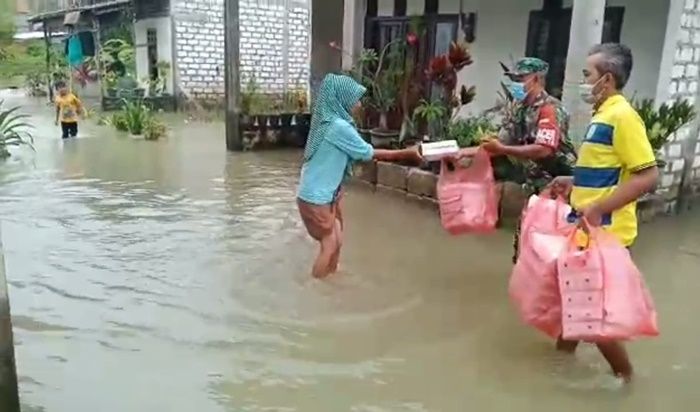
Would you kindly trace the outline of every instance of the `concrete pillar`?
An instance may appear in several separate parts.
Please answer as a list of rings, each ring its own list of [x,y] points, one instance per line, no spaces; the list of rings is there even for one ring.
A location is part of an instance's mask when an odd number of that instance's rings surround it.
[[[585,135],[586,129],[591,117],[591,106],[585,103],[580,99],[579,86],[583,76],[582,71],[585,65],[588,52],[592,46],[601,42],[606,0],[574,0],[573,4],[570,36],[563,89],[563,102],[571,115],[570,135],[577,146],[582,142]]]
[[[344,0],[343,33],[342,45],[345,52],[342,58],[342,68],[345,70],[350,70],[361,52],[364,45],[364,26],[367,4],[367,0]]]
[[[7,412],[20,412],[16,369],[14,351],[12,327],[9,300],[2,247],[1,236],[0,237],[0,411]]]
[[[344,16],[344,0],[313,0],[311,3],[312,7],[311,62],[311,82],[312,92],[315,92],[324,76],[330,72],[338,72],[341,68],[341,53],[329,46],[331,42],[341,42],[343,38],[344,26],[343,22]]]

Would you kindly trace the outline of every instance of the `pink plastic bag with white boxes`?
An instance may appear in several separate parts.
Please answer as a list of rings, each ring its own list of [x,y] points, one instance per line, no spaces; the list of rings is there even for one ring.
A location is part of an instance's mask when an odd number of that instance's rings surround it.
[[[562,330],[562,308],[557,276],[557,259],[566,246],[570,234],[575,230],[575,226],[568,223],[566,218],[572,209],[561,199],[556,200],[545,197],[532,196],[522,216],[518,258],[511,275],[509,286],[509,295],[523,322],[554,338],[560,337]]]
[[[634,339],[638,337],[658,335],[657,316],[651,296],[644,283],[642,275],[633,262],[628,250],[612,235],[599,228],[590,228],[588,247],[582,250],[576,246],[574,236],[570,236],[566,248],[558,259],[559,287],[561,291],[563,338],[569,340],[597,341]]]
[[[454,162],[454,169],[450,170],[448,161],[442,160],[441,171],[437,186],[437,192],[442,226],[452,235],[456,235],[468,233],[485,233],[494,230],[498,221],[498,211],[499,197],[489,154],[482,150],[479,150],[468,167],[464,167]]]

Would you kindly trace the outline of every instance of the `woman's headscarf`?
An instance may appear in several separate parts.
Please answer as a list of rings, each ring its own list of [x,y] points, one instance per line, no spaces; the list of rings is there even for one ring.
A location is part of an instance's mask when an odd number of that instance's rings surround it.
[[[304,161],[307,162],[311,159],[326,136],[333,121],[341,119],[354,124],[351,114],[351,110],[360,100],[366,92],[366,88],[361,85],[349,76],[333,74],[327,74],[320,87],[313,109],[310,130],[305,149],[304,156]]]

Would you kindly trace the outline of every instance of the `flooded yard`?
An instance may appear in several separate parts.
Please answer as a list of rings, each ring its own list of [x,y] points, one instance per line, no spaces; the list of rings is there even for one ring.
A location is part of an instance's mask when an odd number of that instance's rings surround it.
[[[307,237],[296,212],[294,198],[301,152],[225,153],[223,125],[190,123],[171,117],[172,137],[158,142],[137,141],[87,123],[76,140],[62,141],[45,102],[4,94],[9,104],[23,104],[36,126],[36,153],[24,149],[0,166],[0,218],[10,289],[23,410],[55,412],[95,411],[244,412],[273,411],[307,412],[464,411],[680,411],[700,402],[695,386],[700,380],[700,330],[692,320],[699,313],[700,211],[644,226],[635,252],[658,305],[662,337],[629,345],[638,376],[633,384],[622,389],[608,374],[607,365],[593,348],[583,347],[575,359],[556,354],[548,341],[520,324],[507,298],[512,236],[506,230],[487,237],[450,237],[442,231],[436,212],[353,188],[346,197],[348,227],[340,274],[322,283],[308,276],[315,246]]]

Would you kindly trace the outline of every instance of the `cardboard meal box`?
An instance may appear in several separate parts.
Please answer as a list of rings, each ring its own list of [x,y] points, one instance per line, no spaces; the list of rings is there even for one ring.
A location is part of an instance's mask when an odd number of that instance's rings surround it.
[[[446,140],[437,142],[425,143],[421,144],[421,153],[426,161],[441,161],[443,158],[456,156],[459,152],[459,146],[455,140]]]

